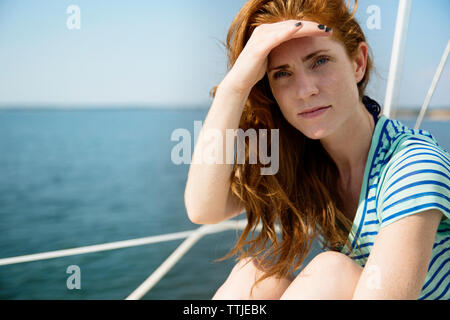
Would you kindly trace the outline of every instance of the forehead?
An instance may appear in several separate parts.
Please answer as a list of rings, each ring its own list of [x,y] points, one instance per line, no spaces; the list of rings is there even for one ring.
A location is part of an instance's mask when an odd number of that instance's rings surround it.
[[[281,44],[277,47],[272,50],[269,55],[269,65],[276,64],[283,62],[283,63],[290,59],[299,60],[305,57],[311,53],[320,50],[329,50],[327,54],[344,54],[345,52],[344,48],[339,42],[328,37],[304,37],[300,38],[292,39]]]

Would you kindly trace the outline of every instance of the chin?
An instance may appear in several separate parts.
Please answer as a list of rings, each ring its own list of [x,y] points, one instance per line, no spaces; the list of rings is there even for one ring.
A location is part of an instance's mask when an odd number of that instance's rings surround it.
[[[335,129],[328,119],[318,119],[311,121],[307,119],[300,119],[297,117],[292,117],[288,122],[299,131],[308,138],[312,140],[319,140],[328,137]]]
[[[329,135],[329,131],[325,128],[306,129],[302,128],[296,128],[301,132],[308,138],[312,140],[319,140],[324,138],[328,136]]]
[[[305,134],[305,136],[312,140],[320,140],[324,138],[325,136],[320,134],[316,134],[312,135],[308,134]]]

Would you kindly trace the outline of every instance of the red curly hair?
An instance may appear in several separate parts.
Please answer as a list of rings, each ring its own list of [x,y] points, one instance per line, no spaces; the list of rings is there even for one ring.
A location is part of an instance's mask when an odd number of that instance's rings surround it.
[[[279,129],[279,171],[274,175],[260,175],[261,164],[248,164],[249,145],[246,140],[246,164],[235,164],[231,176],[231,191],[245,203],[248,223],[236,245],[224,259],[240,252],[239,259],[250,257],[255,258],[266,274],[256,281],[254,285],[270,276],[286,277],[293,271],[300,268],[310,249],[313,240],[319,234],[323,236],[325,248],[337,250],[346,244],[352,223],[343,213],[342,200],[337,193],[338,170],[335,164],[318,140],[311,140],[289,124],[283,116],[277,103],[272,94],[267,75],[254,86],[246,102],[239,126],[242,130],[252,129]],[[359,44],[366,41],[365,36],[354,16],[357,8],[357,0],[352,12],[343,0],[249,0],[241,9],[231,24],[227,37],[228,68],[231,69],[256,27],[262,24],[273,23],[285,20],[311,20],[333,28],[333,38],[343,44],[350,59],[354,58]],[[369,54],[365,76],[357,85],[362,100],[372,66],[372,60]],[[255,237],[254,233],[256,226],[261,223],[262,231]],[[274,231],[277,225],[281,228],[281,237]]]

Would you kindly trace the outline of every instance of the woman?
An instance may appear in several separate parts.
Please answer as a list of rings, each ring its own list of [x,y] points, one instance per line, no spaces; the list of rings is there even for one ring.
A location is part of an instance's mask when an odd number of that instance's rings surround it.
[[[209,129],[279,129],[279,171],[273,175],[260,175],[261,164],[191,164],[185,194],[185,202],[189,218],[195,223],[208,224],[220,222],[246,211],[248,224],[231,254],[241,253],[239,261],[213,299],[449,299],[450,216],[450,157],[427,131],[409,129],[398,122],[380,115],[380,106],[364,94],[372,64],[364,34],[343,0],[250,0],[242,8],[231,25],[227,40],[230,70],[214,92],[214,98],[194,151],[195,158],[208,143],[201,133]],[[321,235],[326,252],[318,255],[297,274],[315,238]],[[257,237],[247,240],[251,232],[259,222],[263,228]],[[280,237],[275,233],[275,226],[280,226]]]

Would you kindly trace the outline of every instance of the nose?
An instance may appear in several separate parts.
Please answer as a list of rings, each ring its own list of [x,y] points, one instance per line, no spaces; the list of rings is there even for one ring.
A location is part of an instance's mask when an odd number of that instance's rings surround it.
[[[306,73],[297,73],[295,82],[296,88],[296,98],[299,99],[304,100],[310,98],[310,97],[318,94],[319,90],[316,84],[314,77],[311,76]]]

